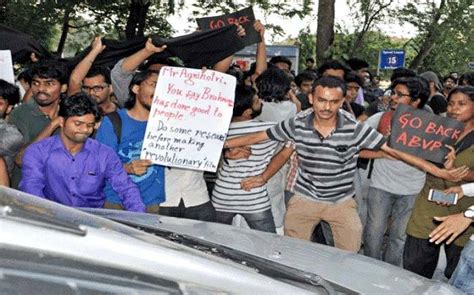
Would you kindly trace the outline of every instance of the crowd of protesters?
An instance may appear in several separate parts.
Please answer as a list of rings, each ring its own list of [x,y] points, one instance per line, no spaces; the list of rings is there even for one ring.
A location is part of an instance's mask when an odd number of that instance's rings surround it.
[[[242,217],[250,228],[328,244],[348,251],[357,252],[402,267],[429,278],[433,277],[442,243],[448,260],[444,275],[456,286],[468,292],[474,292],[473,279],[468,273],[474,259],[474,232],[472,225],[474,206],[474,72],[459,74],[455,71],[442,78],[433,72],[417,73],[404,67],[393,70],[390,87],[380,89],[380,78],[369,71],[369,64],[361,59],[329,60],[316,67],[313,59],[308,57],[306,70],[294,76],[292,61],[285,57],[277,56],[267,60],[263,25],[257,21],[254,27],[263,40],[257,44],[256,62],[247,70],[231,65],[232,56],[223,57],[211,69],[233,75],[237,80],[232,120],[222,154],[222,161],[215,175],[206,175],[201,171],[160,166],[139,158],[156,84],[163,66],[180,66],[175,59],[157,57],[168,45],[156,46],[150,38],[143,48],[117,62],[113,67],[95,66],[94,62],[106,47],[99,36],[94,39],[88,52],[69,73],[60,63],[41,58],[17,76],[22,89],[0,79],[0,183],[64,205],[137,211],[176,217],[231,224],[237,215]],[[391,148],[385,143],[390,133],[390,115],[401,104],[441,116],[447,116],[463,123],[465,127],[454,146],[450,147],[444,165],[435,164]],[[427,201],[430,188],[458,193],[458,204],[450,206]],[[246,34],[239,28],[237,37]]]

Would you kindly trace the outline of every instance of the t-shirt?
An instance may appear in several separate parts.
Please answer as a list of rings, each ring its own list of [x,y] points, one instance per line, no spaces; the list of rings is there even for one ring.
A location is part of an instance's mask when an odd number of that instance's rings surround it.
[[[51,121],[49,117],[41,112],[38,105],[33,97],[31,100],[15,108],[11,113],[8,119],[8,122],[14,125],[20,131],[23,136],[23,142],[26,144],[30,144],[37,136]],[[13,168],[11,180],[11,186],[14,188],[18,188],[18,185],[21,179],[21,167],[15,164]],[[55,134],[59,133],[60,128],[57,128],[54,133]]]
[[[426,173],[402,161],[382,158],[374,160],[370,186],[398,195],[414,195],[420,192],[426,180]],[[385,113],[377,113],[371,117],[364,123],[367,124],[373,128],[378,128],[381,117]]]
[[[295,186],[295,192],[313,200],[331,202],[342,202],[355,195],[353,181],[358,157],[361,149],[379,149],[385,141],[382,135],[368,125],[357,122],[349,112],[338,110],[336,127],[330,135],[324,139],[314,127],[313,123],[315,116],[313,109],[309,109],[299,113],[296,117],[282,122],[267,130],[268,138],[279,141],[291,141],[295,143],[295,149],[299,159],[297,178]]]
[[[474,197],[465,197],[458,201],[457,205],[453,206],[444,206],[438,205],[434,202],[428,201],[428,197],[430,189],[435,189],[442,190],[465,183],[455,183],[444,180],[428,174],[425,185],[415,201],[413,211],[407,226],[407,234],[420,239],[428,239],[430,233],[440,224],[434,220],[434,216],[445,216],[464,212],[469,207],[474,205]],[[454,167],[466,166],[473,170],[474,166],[474,132],[472,132],[456,143],[454,147],[456,151],[456,158],[454,162]],[[468,241],[472,234],[474,234],[474,227],[471,226],[453,241],[455,245],[463,247]]]
[[[251,156],[247,159],[235,159],[237,160],[226,159],[221,166],[218,172],[218,176],[212,194],[212,201],[214,206],[217,211],[240,213],[256,213],[270,209],[270,202],[267,190],[266,185],[252,189],[249,191],[242,190],[239,183],[245,178],[255,176],[262,174],[272,157],[278,143],[275,141],[267,140],[256,144],[251,145]],[[274,123],[268,122],[263,122],[254,119],[249,121],[235,122],[231,122],[228,134],[229,138],[257,132],[265,130],[274,125]]]
[[[117,153],[122,163],[128,163],[139,159],[147,125],[147,121],[138,121],[129,116],[126,109],[121,109],[118,113],[122,121],[122,132],[120,144],[119,144],[111,122],[109,118],[105,117],[101,124],[96,136],[96,140],[113,148]],[[164,175],[164,167],[159,165],[152,165],[148,167],[146,174],[140,175],[141,176],[129,174],[129,176],[138,187],[140,191],[142,199],[146,206],[159,204],[165,200]],[[121,203],[120,199],[108,183],[104,190],[107,201],[113,203]]]

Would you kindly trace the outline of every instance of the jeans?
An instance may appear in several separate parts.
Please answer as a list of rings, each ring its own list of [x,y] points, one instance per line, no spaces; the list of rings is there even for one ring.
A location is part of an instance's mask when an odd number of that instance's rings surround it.
[[[369,189],[370,179],[368,179],[369,168],[365,169],[357,168],[354,178],[355,200],[357,204],[357,210],[362,223],[363,231],[364,233],[366,227],[368,211],[367,205],[368,193]]]
[[[474,294],[474,241],[470,240],[465,246],[461,253],[461,257],[455,270],[449,282],[451,284],[455,287],[461,290],[467,294]]]
[[[397,266],[402,266],[402,255],[406,238],[406,228],[416,199],[416,195],[399,195],[372,187],[369,188],[369,196],[367,202],[368,214],[366,227],[364,233],[364,255],[381,260]],[[391,223],[388,230],[389,234],[386,248],[382,256],[382,251],[384,236],[386,230],[389,216],[391,219]]]
[[[247,223],[251,229],[259,230],[266,232],[276,233],[276,229],[271,209],[266,210],[261,212],[253,213],[236,213],[230,212],[216,211],[216,222],[226,224],[232,224],[233,217],[237,214],[239,214],[244,217]]]
[[[189,207],[185,207],[183,200],[182,199],[177,207],[160,207],[159,212],[160,215],[183,218],[198,220],[202,221],[215,222],[215,210],[211,202],[209,201],[203,204],[196,206]]]

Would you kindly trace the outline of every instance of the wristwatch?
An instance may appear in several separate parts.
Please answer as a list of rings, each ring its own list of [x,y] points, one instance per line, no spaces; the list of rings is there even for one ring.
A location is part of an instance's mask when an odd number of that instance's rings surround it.
[[[472,206],[470,207],[465,211],[464,212],[464,217],[473,219],[474,217],[474,207]]]

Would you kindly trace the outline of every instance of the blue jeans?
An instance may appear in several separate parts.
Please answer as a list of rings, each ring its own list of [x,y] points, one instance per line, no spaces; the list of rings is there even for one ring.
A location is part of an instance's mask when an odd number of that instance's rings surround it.
[[[264,211],[255,213],[240,213],[245,219],[250,228],[253,229],[267,232],[276,233],[275,225],[271,209],[269,209]],[[230,212],[216,211],[216,220],[218,223],[231,224],[234,217],[237,213]]]
[[[449,282],[451,284],[455,287],[461,290],[467,294],[474,294],[474,241],[470,240],[465,246],[461,254],[461,257],[455,270]]]
[[[364,233],[364,255],[381,260],[397,266],[402,266],[402,257],[406,235],[406,227],[412,211],[416,197],[416,195],[400,195],[392,193],[372,187],[370,187],[367,202],[368,214],[366,227]],[[382,254],[382,248],[385,234],[387,227],[387,221],[391,215],[391,222],[389,230],[389,236],[384,254]]]

